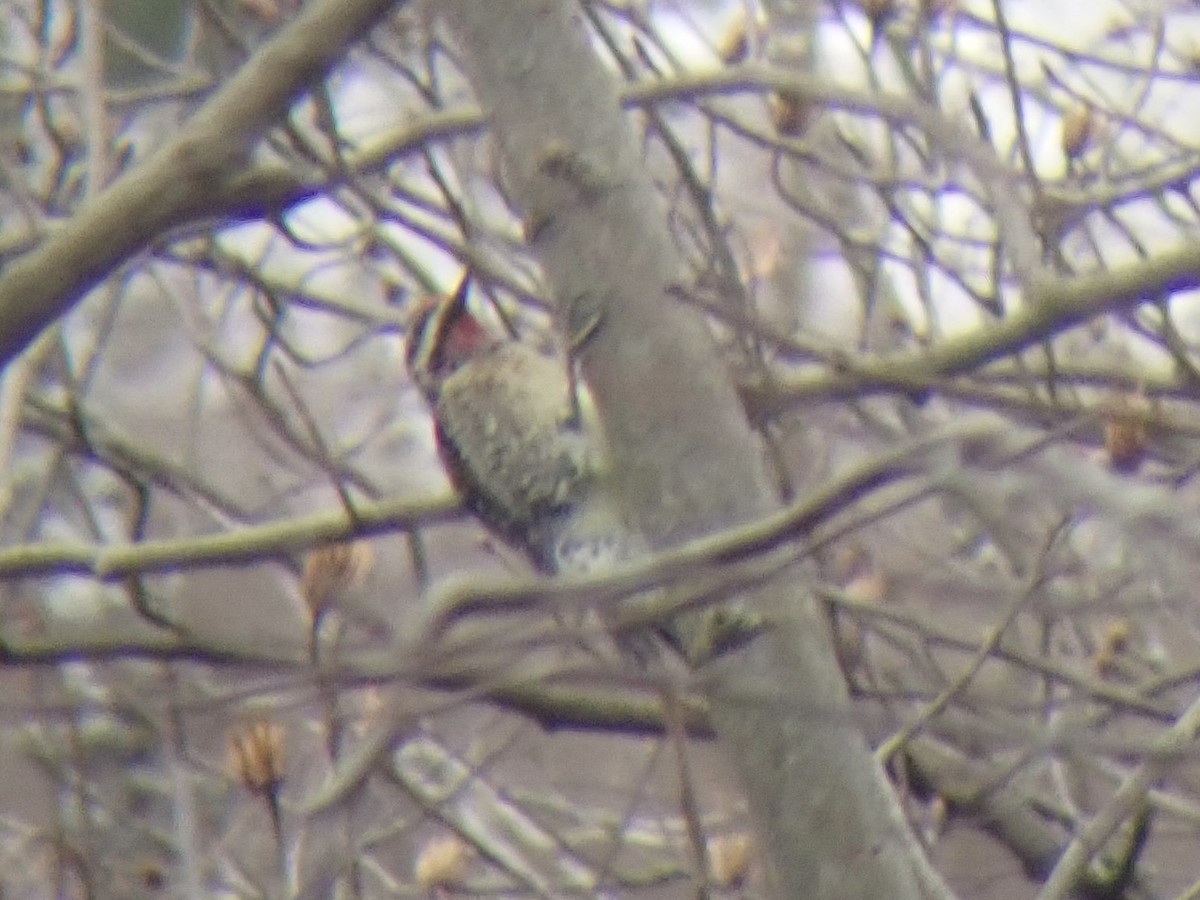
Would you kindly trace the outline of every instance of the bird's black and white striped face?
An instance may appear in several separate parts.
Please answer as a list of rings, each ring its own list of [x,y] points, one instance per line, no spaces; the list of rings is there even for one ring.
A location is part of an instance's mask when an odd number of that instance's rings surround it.
[[[470,274],[464,274],[454,292],[443,297],[429,299],[419,306],[413,316],[409,327],[406,351],[406,363],[415,382],[430,400],[435,399],[443,382],[466,362],[485,352],[496,344],[497,340],[467,308]]]

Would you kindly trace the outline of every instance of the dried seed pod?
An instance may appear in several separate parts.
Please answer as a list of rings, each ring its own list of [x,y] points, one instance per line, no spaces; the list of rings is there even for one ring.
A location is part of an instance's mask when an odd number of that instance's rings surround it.
[[[414,861],[414,877],[419,886],[424,889],[461,887],[465,883],[467,864],[470,852],[464,841],[456,835],[451,834],[431,838],[419,851]]]
[[[1129,651],[1133,633],[1133,626],[1130,620],[1124,617],[1115,617],[1105,622],[1098,636],[1098,645],[1092,656],[1092,665],[1100,676],[1111,676],[1117,672],[1120,659]]]
[[[768,108],[771,121],[777,132],[784,136],[795,136],[803,132],[807,125],[811,114],[811,104],[797,94],[786,92],[773,92],[768,98]]]
[[[312,548],[305,560],[302,579],[302,595],[314,617],[319,616],[338,593],[360,585],[373,567],[374,559],[373,551],[368,543],[361,541],[334,543]]]
[[[857,603],[876,604],[886,600],[888,587],[886,576],[872,563],[866,550],[860,545],[855,545],[845,551],[846,555],[840,562],[848,567],[845,573],[842,592],[847,600]],[[864,657],[866,635],[862,623],[844,610],[839,610],[835,620],[834,634],[836,643],[835,648],[844,672],[851,672],[858,668]]]
[[[748,58],[750,49],[749,26],[749,21],[744,8],[739,6],[723,30],[716,43],[716,51],[719,58],[723,63],[730,65],[743,62]]]
[[[1104,441],[1105,451],[1112,469],[1123,474],[1130,474],[1137,471],[1146,455],[1148,438],[1145,423],[1141,418],[1125,413],[1114,413],[1108,417],[1104,423]]]
[[[719,889],[726,890],[739,887],[745,882],[752,859],[752,844],[750,836],[744,833],[736,833],[710,838],[707,842],[707,851],[710,881]]]
[[[1125,653],[1129,648],[1133,633],[1133,628],[1129,619],[1122,617],[1112,619],[1106,622],[1100,637],[1102,646],[1110,648],[1113,653],[1120,654]]]
[[[847,598],[855,602],[866,603],[878,603],[886,600],[888,584],[885,576],[876,569],[871,568],[864,571],[851,578],[843,587],[843,591]]]
[[[1098,135],[1098,122],[1094,107],[1087,102],[1078,102],[1067,111],[1063,117],[1061,129],[1061,146],[1064,154],[1069,161],[1077,159],[1090,149]]]
[[[230,732],[228,739],[229,768],[248,790],[257,794],[273,794],[282,781],[284,774],[285,746],[285,732],[282,726],[260,719]]]
[[[169,882],[168,871],[160,861],[154,860],[145,860],[138,864],[136,870],[138,883],[149,892],[159,892],[165,890]]]
[[[748,259],[742,263],[740,274],[746,284],[771,278],[779,273],[785,261],[783,238],[779,228],[773,223],[767,223],[756,228],[749,234],[747,243]]]

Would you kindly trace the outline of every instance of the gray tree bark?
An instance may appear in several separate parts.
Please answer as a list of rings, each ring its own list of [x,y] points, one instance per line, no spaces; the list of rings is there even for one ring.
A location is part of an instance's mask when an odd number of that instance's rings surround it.
[[[633,131],[619,106],[615,81],[592,49],[572,5],[561,0],[511,0],[502,4],[456,0],[443,4],[444,14],[460,46],[467,73],[500,145],[507,189],[525,217],[531,246],[559,303],[569,333],[599,322],[583,354],[583,369],[609,433],[629,513],[654,548],[668,548],[686,539],[755,519],[779,506],[756,441],[700,315],[670,299],[668,287],[685,276],[682,260],[668,233],[664,208],[642,163]],[[772,623],[767,634],[719,661],[710,697],[716,731],[744,781],[781,897],[812,898],[913,898],[947,894],[896,807],[892,791],[855,725],[824,620],[793,576],[740,598]]]

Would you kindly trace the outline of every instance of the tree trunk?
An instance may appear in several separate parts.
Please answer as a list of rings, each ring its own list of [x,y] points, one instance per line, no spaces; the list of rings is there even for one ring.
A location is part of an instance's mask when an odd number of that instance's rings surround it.
[[[683,261],[669,234],[665,210],[642,163],[635,136],[617,101],[617,85],[590,45],[572,4],[556,0],[510,0],[501,4],[456,0],[442,4],[476,93],[489,117],[505,163],[504,184],[525,218],[529,240],[571,333],[596,325],[583,354],[584,371],[611,439],[628,511],[655,549],[754,519],[778,507],[761,453],[701,316],[671,299],[667,288],[684,277]],[[915,898],[947,893],[931,872],[854,720],[826,626],[795,570],[786,578],[738,598],[772,623],[768,633],[718,660],[710,698],[717,735],[742,776],[780,895],[791,898]]]

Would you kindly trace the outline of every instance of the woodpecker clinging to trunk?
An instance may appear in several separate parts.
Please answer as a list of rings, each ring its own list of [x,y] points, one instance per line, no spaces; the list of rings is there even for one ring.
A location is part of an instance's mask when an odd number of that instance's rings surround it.
[[[605,573],[646,553],[638,535],[624,525],[611,491],[606,440],[585,388],[571,376],[571,361],[542,351],[530,343],[497,337],[467,310],[468,278],[465,274],[454,293],[420,308],[410,327],[406,359],[413,379],[425,395],[433,414],[440,456],[464,501],[480,520],[507,543],[523,551],[538,569],[549,574],[583,575]],[[618,647],[644,667],[658,657],[662,639],[647,631],[615,636]]]
[[[584,574],[605,570],[618,560],[633,558],[630,535],[621,525],[606,484],[607,453],[604,437],[584,390],[570,375],[570,361],[541,351],[529,343],[495,336],[467,310],[468,276],[464,276],[453,294],[420,308],[408,335],[407,363],[414,380],[424,393],[432,410],[441,458],[469,508],[502,539],[525,552],[537,568],[547,573]]]
[[[467,310],[469,277],[465,274],[453,294],[420,307],[408,333],[407,363],[413,379],[425,395],[434,417],[440,457],[471,511],[507,543],[522,550],[539,570],[551,574],[604,574],[649,554],[642,536],[625,524],[615,498],[605,436],[585,386],[572,376],[571,360],[543,352],[529,343],[496,336]],[[715,612],[701,638],[693,640],[687,653],[670,626],[615,636],[620,649],[644,666],[660,658],[665,643],[693,661],[741,644],[760,630],[758,619]],[[629,601],[651,602],[661,595],[653,590]]]

